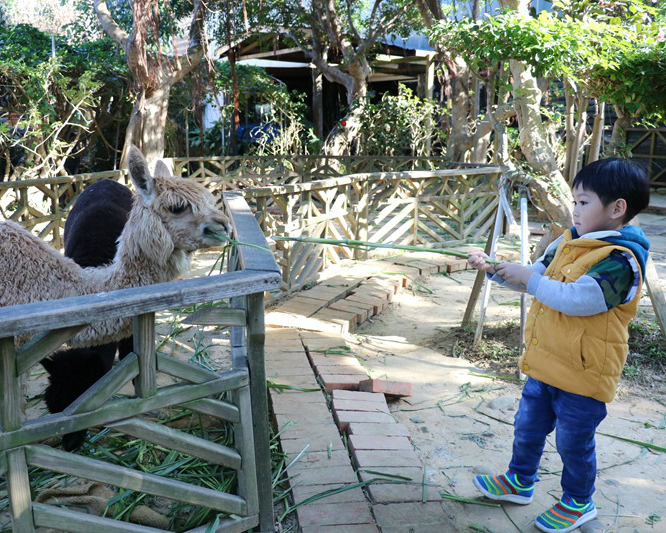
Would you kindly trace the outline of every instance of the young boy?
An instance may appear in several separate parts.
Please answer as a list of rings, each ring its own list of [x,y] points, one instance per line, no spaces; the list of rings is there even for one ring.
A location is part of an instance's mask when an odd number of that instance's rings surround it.
[[[476,476],[473,483],[488,498],[522,504],[531,503],[539,464],[547,436],[556,428],[556,446],[563,463],[561,482],[563,496],[559,502],[536,518],[535,527],[546,532],[568,532],[595,518],[597,513],[592,497],[596,475],[595,430],[606,415],[606,403],[613,400],[628,350],[628,322],[636,315],[650,245],[641,229],[626,224],[649,204],[649,184],[644,171],[629,160],[605,159],[585,166],[573,180],[574,226],[550,245],[543,256],[531,267],[508,263],[493,265],[485,262],[486,255],[480,251],[470,254],[469,262],[472,267],[487,272],[491,279],[511,288],[528,292],[534,296],[526,324],[524,355],[519,360],[519,368],[528,375],[515,419],[512,459],[506,474]]]

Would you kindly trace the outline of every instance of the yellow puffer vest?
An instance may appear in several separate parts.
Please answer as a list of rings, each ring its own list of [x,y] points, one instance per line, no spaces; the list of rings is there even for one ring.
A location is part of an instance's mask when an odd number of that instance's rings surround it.
[[[529,311],[526,324],[525,337],[526,349],[519,361],[519,367],[526,374],[538,380],[568,392],[590,397],[605,402],[610,402],[614,397],[628,351],[628,323],[636,314],[641,293],[642,278],[637,293],[631,301],[595,315],[589,316],[568,316],[544,305],[535,298]],[[563,241],[558,245],[554,258],[544,274],[554,280],[573,283],[616,249],[633,254],[629,249],[596,239],[572,239],[571,231],[566,230]]]

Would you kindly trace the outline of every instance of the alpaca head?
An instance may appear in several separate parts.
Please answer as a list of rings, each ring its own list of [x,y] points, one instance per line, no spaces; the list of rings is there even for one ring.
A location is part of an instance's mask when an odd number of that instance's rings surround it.
[[[193,181],[172,177],[165,164],[158,162],[154,175],[150,175],[147,162],[139,150],[132,145],[128,153],[128,167],[130,175],[138,193],[128,224],[132,226],[132,238],[122,244],[130,248],[138,248],[150,259],[164,266],[174,254],[189,254],[198,249],[220,244],[220,240],[214,235],[228,232],[229,220],[216,206],[214,196],[203,186]]]

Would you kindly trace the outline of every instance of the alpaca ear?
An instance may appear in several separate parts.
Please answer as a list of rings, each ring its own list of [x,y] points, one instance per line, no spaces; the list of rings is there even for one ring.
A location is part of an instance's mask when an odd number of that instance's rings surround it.
[[[164,161],[160,159],[156,163],[155,168],[154,175],[164,177],[172,177],[173,175],[171,170],[168,166]]]
[[[131,144],[128,153],[128,168],[130,176],[139,194],[142,198],[145,204],[149,206],[154,199],[155,195],[153,179],[150,174],[148,164],[145,158],[139,149]]]

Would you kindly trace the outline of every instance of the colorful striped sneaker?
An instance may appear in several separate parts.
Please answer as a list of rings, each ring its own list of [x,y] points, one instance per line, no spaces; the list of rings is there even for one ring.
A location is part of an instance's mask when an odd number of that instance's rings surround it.
[[[574,530],[597,516],[597,509],[592,501],[581,504],[568,497],[563,497],[560,501],[547,511],[538,516],[535,521],[536,526],[540,531],[550,532],[565,533]]]
[[[527,486],[522,485],[518,480],[517,475],[508,470],[504,475],[484,475],[476,476],[473,481],[474,485],[487,497],[493,500],[504,501],[520,504],[528,504],[533,500],[534,484]]]

